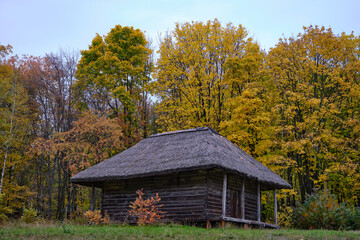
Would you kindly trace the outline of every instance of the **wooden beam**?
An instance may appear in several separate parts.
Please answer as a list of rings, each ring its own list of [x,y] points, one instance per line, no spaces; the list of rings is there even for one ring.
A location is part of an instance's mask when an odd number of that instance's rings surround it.
[[[95,205],[95,200],[94,202],[95,198],[95,189],[93,184],[92,184],[91,188],[92,186],[91,193],[91,201],[90,210],[93,211],[94,211]]]
[[[222,222],[227,221],[242,223],[247,224],[254,225],[258,225],[262,227],[276,228],[277,230],[279,227],[280,226],[273,224],[267,223],[255,221],[250,220],[246,220],[237,218],[228,217],[224,217],[222,221]]]
[[[206,229],[211,229],[211,224],[209,220],[206,222]]]
[[[257,213],[258,217],[257,215],[257,221],[260,222],[261,220],[261,189],[260,182],[258,182],[257,193],[257,205],[258,209]]]
[[[224,173],[223,181],[223,185],[222,200],[222,216],[225,217],[226,215],[226,204],[227,188],[227,173]]]
[[[101,215],[103,216],[105,215],[104,208],[104,197],[105,185],[103,181],[102,185],[101,194]]]
[[[274,224],[277,225],[277,200],[276,191],[275,188],[273,192],[274,196]]]
[[[242,182],[241,197],[241,219],[243,219],[244,221],[245,217],[245,179],[244,177]]]

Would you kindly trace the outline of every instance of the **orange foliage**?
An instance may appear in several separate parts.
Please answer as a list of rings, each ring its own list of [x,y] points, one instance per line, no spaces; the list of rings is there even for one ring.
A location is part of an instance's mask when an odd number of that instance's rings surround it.
[[[130,207],[132,210],[129,211],[129,215],[136,216],[138,219],[137,223],[140,225],[153,224],[157,222],[162,216],[161,215],[163,212],[158,209],[164,206],[159,204],[159,203],[161,199],[158,195],[158,193],[156,193],[155,197],[152,197],[148,199],[143,198],[144,194],[141,189],[136,192],[138,196],[134,202],[131,202]]]
[[[105,212],[105,216],[102,218],[100,211],[101,210],[90,211],[90,210],[86,212],[85,211],[84,216],[88,219],[88,223],[91,225],[108,224],[110,223],[110,218],[106,211]]]
[[[32,144],[31,153],[35,155],[45,155],[60,158],[62,163],[62,169],[70,175],[74,175],[80,171],[96,164],[114,155],[123,149],[123,135],[121,131],[121,127],[115,121],[104,116],[98,116],[89,111],[82,114],[84,115],[73,123],[73,127],[70,131],[55,134],[51,139],[47,140],[40,138],[36,139]]]

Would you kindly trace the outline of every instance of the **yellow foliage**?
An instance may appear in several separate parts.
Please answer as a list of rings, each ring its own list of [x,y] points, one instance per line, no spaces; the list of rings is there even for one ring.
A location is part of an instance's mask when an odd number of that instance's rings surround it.
[[[284,205],[282,206],[281,207],[281,211],[278,212],[278,217],[277,215],[278,221],[279,226],[286,228],[288,228],[292,226],[292,217],[293,209],[289,206]]]
[[[157,62],[157,67],[153,77],[158,80],[152,85],[153,92],[161,99],[157,110],[160,115],[158,121],[160,127],[159,131],[165,131],[202,126],[210,126],[218,130],[218,125],[220,121],[224,119],[227,114],[227,110],[225,104],[225,96],[230,95],[229,89],[227,87],[230,80],[226,80],[226,62],[232,58],[241,58],[245,56],[247,52],[246,48],[251,46],[258,51],[259,47],[251,39],[247,39],[247,32],[245,28],[240,25],[236,27],[231,24],[224,26],[216,19],[214,21],[185,23],[176,25],[175,30],[161,39],[159,52],[160,56]],[[246,64],[244,59],[243,67],[248,69],[251,65],[251,60]]]

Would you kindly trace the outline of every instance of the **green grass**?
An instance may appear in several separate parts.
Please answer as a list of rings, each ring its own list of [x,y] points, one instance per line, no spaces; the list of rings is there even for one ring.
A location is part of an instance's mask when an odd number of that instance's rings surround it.
[[[173,225],[149,226],[140,227],[138,226],[112,225],[106,226],[85,226],[65,224],[51,225],[34,225],[16,224],[14,225],[6,225],[0,226],[0,239],[95,239],[108,240],[119,239],[282,239],[360,239],[360,231],[338,231],[316,230],[267,230],[251,229],[253,230],[232,228],[228,229],[205,229],[196,227]]]

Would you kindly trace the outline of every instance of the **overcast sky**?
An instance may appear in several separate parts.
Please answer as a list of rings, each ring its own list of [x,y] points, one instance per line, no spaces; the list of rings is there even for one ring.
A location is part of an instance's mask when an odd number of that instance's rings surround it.
[[[15,54],[28,54],[42,57],[45,53],[56,52],[61,48],[68,50],[81,50],[87,48],[95,34],[105,35],[117,24],[124,26],[132,26],[146,32],[147,36],[153,39],[153,46],[157,47],[158,35],[174,28],[176,22],[182,23],[188,21],[205,21],[217,18],[223,24],[231,22],[235,25],[241,24],[249,31],[249,35],[259,42],[263,49],[268,49],[274,46],[282,36],[289,37],[302,32],[302,26],[318,25],[332,28],[335,33],[345,32],[349,34],[353,31],[356,35],[360,35],[360,0],[274,0],[245,0],[220,0],[216,1],[210,0],[200,0],[196,1],[184,0],[180,1],[162,0],[96,0],[0,0],[0,44],[4,45],[11,44]]]

